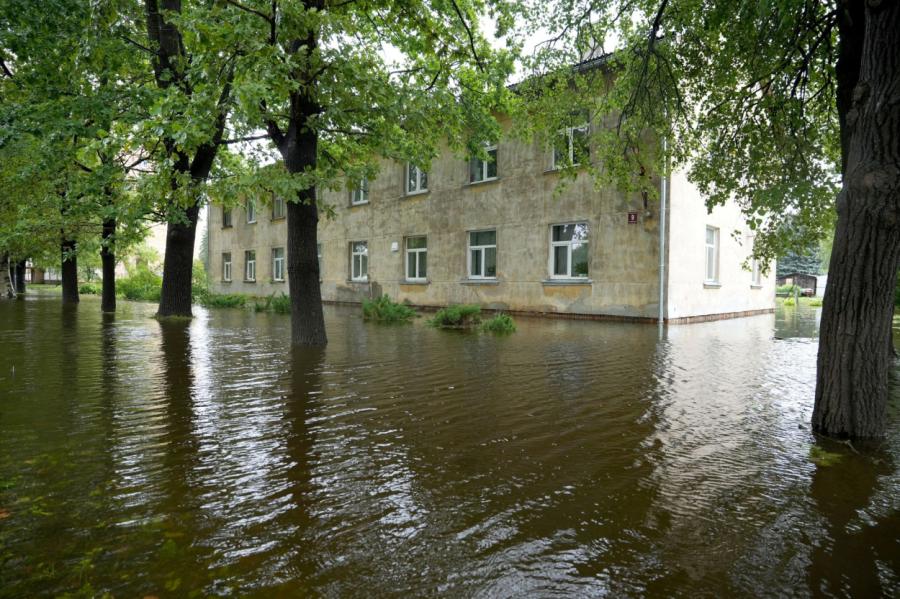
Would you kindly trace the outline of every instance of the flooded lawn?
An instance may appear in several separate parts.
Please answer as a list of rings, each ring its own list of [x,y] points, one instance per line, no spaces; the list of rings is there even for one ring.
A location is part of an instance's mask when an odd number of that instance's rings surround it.
[[[75,310],[64,310],[56,297],[0,303],[0,597],[111,594],[117,597],[258,596],[782,596],[892,596],[900,591],[900,423],[897,398],[891,404],[888,440],[878,449],[856,452],[842,444],[817,444],[809,429],[817,348],[815,311],[798,312],[659,329],[651,325],[519,319],[519,332],[508,337],[438,331],[423,324],[385,327],[362,322],[357,308],[326,308],[330,344],[324,352],[290,353],[287,317],[239,310],[202,311],[192,322],[160,323],[151,318],[154,305],[123,303],[114,319],[101,317],[97,301],[87,298]]]

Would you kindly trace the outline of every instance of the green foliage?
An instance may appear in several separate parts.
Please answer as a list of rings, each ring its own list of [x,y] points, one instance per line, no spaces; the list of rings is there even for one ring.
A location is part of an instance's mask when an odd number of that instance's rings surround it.
[[[788,297],[783,300],[783,305],[788,307],[792,307],[796,305],[795,303],[795,299],[792,297]]]
[[[776,287],[776,294],[786,294],[793,295],[796,289],[799,293],[800,290],[798,286],[791,284],[787,285],[781,285]]]
[[[208,277],[204,263],[200,260],[195,260],[193,264],[192,275],[192,301],[195,303],[203,304],[206,297],[209,293],[209,284]]]
[[[207,308],[243,308],[246,304],[247,296],[242,294],[221,294],[207,293],[200,303]]]
[[[482,325],[482,330],[498,334],[508,334],[516,331],[516,326],[514,320],[507,314],[499,313],[492,318],[486,321]]]
[[[407,305],[392,301],[389,296],[386,294],[374,300],[363,300],[362,307],[364,320],[372,320],[382,323],[388,323],[407,322],[411,319],[417,316],[416,310]]]
[[[94,295],[98,295],[102,294],[102,282],[84,282],[79,285],[79,293],[82,294]]]
[[[432,318],[427,321],[429,325],[438,328],[449,328],[453,329],[470,328],[477,326],[481,323],[481,309],[479,305],[474,305],[460,304],[446,307],[438,311]]]
[[[280,295],[273,294],[261,299],[254,299],[253,306],[254,312],[273,312],[283,314],[290,314],[291,308],[290,297],[282,292]]]
[[[898,276],[897,281],[895,285],[895,305],[896,307],[900,307],[900,276]]]
[[[784,255],[779,257],[777,263],[776,276],[780,277],[795,273],[799,273],[813,275],[819,274],[822,265],[819,250],[818,244],[807,248],[806,252],[799,254],[793,251],[789,251]]]
[[[129,270],[128,276],[122,278],[117,281],[117,295],[129,300],[152,301],[159,301],[161,292],[162,278],[151,270],[146,264],[138,264]]]

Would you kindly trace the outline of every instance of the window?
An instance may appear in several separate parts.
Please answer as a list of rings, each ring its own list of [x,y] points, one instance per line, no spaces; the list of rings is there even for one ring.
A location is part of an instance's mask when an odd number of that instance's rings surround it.
[[[497,178],[497,145],[487,145],[485,150],[489,158],[485,161],[474,157],[470,159],[469,168],[469,182],[473,183],[495,179]]]
[[[427,238],[424,236],[410,237],[406,239],[406,253],[407,261],[406,279],[410,281],[425,281],[427,277]]]
[[[222,280],[229,283],[232,279],[232,258],[230,252],[222,253]]]
[[[492,278],[496,277],[496,230],[487,230],[485,231],[477,231],[469,233],[469,277],[475,279]]]
[[[356,281],[367,281],[368,277],[368,266],[367,241],[357,241],[350,244],[351,254],[351,280]]]
[[[719,272],[719,229],[707,226],[706,230],[705,255],[705,282],[710,283],[717,283]]]
[[[759,261],[755,258],[751,258],[751,286],[761,286],[761,270]]]
[[[558,169],[567,166],[573,166],[588,162],[589,156],[589,127],[587,123],[573,127],[569,127],[559,132],[558,136],[554,145],[553,154],[553,169]]]
[[[222,228],[228,227],[232,227],[232,209],[223,207],[222,210]]]
[[[407,162],[406,194],[413,194],[422,193],[427,191],[427,173],[417,166]]]
[[[351,205],[359,205],[368,203],[369,199],[369,185],[367,177],[363,177],[360,181],[356,188],[351,191]]]
[[[586,278],[588,274],[588,226],[586,222],[555,225],[551,226],[551,245],[550,252],[551,270],[550,268],[551,278]]]
[[[256,279],[256,256],[254,250],[245,251],[245,281],[250,282],[254,282]]]
[[[319,279],[322,280],[323,272],[323,264],[322,257],[323,259],[322,248],[322,244],[318,243],[316,247],[317,249],[317,257],[319,273]]]
[[[272,279],[275,281],[284,281],[285,267],[285,252],[284,248],[272,248]]]
[[[286,203],[284,199],[274,195],[272,207],[272,220],[281,219],[286,217]]]
[[[248,200],[245,205],[247,221],[248,224],[256,222],[256,206],[254,200]]]

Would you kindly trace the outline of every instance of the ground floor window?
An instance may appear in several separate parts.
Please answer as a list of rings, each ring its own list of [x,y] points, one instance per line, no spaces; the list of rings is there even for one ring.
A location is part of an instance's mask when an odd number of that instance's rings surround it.
[[[247,250],[245,253],[245,281],[252,282],[256,280],[256,255],[254,250]]]
[[[320,281],[323,277],[323,263],[322,244],[318,243],[316,247],[317,251],[317,256],[319,275]]]
[[[285,265],[285,252],[284,248],[272,248],[272,277],[274,281],[284,281]]]
[[[366,281],[368,277],[368,250],[366,241],[356,241],[350,243],[351,257],[351,280],[358,281]]]
[[[427,278],[427,239],[424,235],[423,236],[410,237],[406,239],[406,252],[407,261],[406,279],[412,281],[425,281]]]
[[[496,254],[497,250],[496,241],[496,230],[486,230],[484,231],[474,231],[469,233],[469,277],[477,279],[496,277]]]
[[[706,226],[705,254],[705,282],[710,283],[717,283],[719,276],[719,229],[714,227]]]
[[[759,261],[755,258],[751,258],[751,284],[754,286],[761,286],[761,269]]]
[[[550,270],[550,278],[587,278],[589,273],[588,258],[588,224],[584,222],[551,225]]]
[[[230,252],[226,252],[222,254],[222,280],[229,283],[232,279],[232,258]]]

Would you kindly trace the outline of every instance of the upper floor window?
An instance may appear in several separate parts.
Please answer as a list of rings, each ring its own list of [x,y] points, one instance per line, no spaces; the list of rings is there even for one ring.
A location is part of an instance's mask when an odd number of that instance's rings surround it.
[[[351,280],[356,281],[367,281],[368,277],[368,254],[366,241],[350,242],[351,256]]]
[[[245,253],[245,273],[244,279],[248,282],[254,282],[256,279],[256,254],[254,250],[247,250]]]
[[[487,230],[485,231],[475,231],[469,233],[469,277],[478,279],[485,278],[496,278],[496,254],[497,250],[496,241],[496,230]]]
[[[355,188],[351,192],[351,205],[359,205],[369,203],[369,183],[367,178],[363,177]]]
[[[469,169],[469,182],[473,183],[495,179],[497,178],[497,145],[488,145],[485,149],[488,156],[488,160],[482,160],[476,157],[470,158]]]
[[[272,280],[280,282],[285,280],[285,251],[283,247],[272,249]]]
[[[230,282],[232,279],[232,257],[230,252],[223,252],[222,255],[222,280],[225,282]]]
[[[286,217],[286,201],[282,198],[275,195],[273,199],[272,210],[272,220],[280,219]]]
[[[223,207],[222,210],[222,224],[223,228],[232,226],[232,212],[231,208]]]
[[[419,167],[414,165],[411,163],[407,163],[406,192],[408,195],[427,192],[428,188],[428,180],[427,173]]]
[[[406,247],[407,267],[406,278],[410,281],[425,281],[427,278],[427,238],[423,236],[411,237],[406,239]]]
[[[588,261],[588,225],[584,222],[554,225],[551,227],[550,268],[550,278],[586,278],[589,272]]]
[[[705,240],[705,282],[710,283],[717,283],[719,279],[719,229],[714,227],[707,226]]]
[[[581,164],[586,164],[589,160],[589,127],[587,122],[577,126],[567,127],[559,132],[554,143],[553,154],[553,169],[558,169],[567,166],[575,166]]]
[[[247,200],[245,205],[246,215],[246,221],[248,224],[257,222],[256,211],[256,204],[254,200]]]

